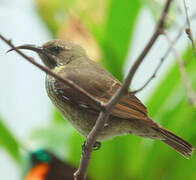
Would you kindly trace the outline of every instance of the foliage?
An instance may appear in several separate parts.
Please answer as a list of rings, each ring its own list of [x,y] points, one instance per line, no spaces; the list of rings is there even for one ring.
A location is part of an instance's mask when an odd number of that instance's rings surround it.
[[[89,170],[89,174],[93,180],[103,179],[121,179],[125,180],[132,179],[142,180],[163,179],[193,179],[196,175],[196,157],[194,156],[188,161],[182,157],[169,147],[158,141],[154,141],[134,136],[128,136],[121,137],[117,137],[109,141],[102,143],[102,147],[99,151],[93,153]],[[196,113],[195,109],[188,103],[186,93],[183,82],[182,82],[177,65],[174,65],[157,88],[150,99],[148,101],[147,106],[152,118],[157,121],[165,127],[170,129],[186,139],[195,146],[196,144],[194,140],[196,137],[195,132],[196,128],[193,125],[195,121]],[[69,162],[77,167],[80,157],[80,147],[83,142],[83,140],[76,131],[71,128],[69,124],[65,123],[64,121],[55,110],[52,128],[53,126],[53,131],[58,131],[63,122],[66,127],[65,129],[70,129],[69,133],[67,130],[62,131],[62,137],[65,137],[55,145],[57,147],[62,147],[62,141],[66,152],[65,159]],[[193,85],[196,89],[196,76],[194,68],[196,66],[191,47],[188,47],[184,55],[184,59],[189,59],[189,63],[187,65],[187,69],[189,73],[189,76],[193,83]],[[46,141],[52,137],[46,135],[42,140],[42,142],[48,142]],[[55,142],[53,137],[51,141]],[[33,134],[37,134],[37,130],[36,132]]]
[[[196,156],[193,156],[189,162],[167,146],[160,142],[128,135],[121,137],[117,137],[111,140],[102,143],[102,147],[98,152],[94,152],[91,161],[89,171],[89,176],[94,180],[100,179],[105,180],[111,179],[115,180],[126,180],[130,179],[139,180],[168,179],[195,179],[196,175]],[[92,16],[92,10],[87,9],[84,13],[79,12],[81,21],[85,24],[92,33],[96,41],[102,52],[102,64],[121,81],[123,78],[123,68],[129,48],[132,42],[134,30],[140,10],[144,4],[142,1],[138,0],[133,1],[129,0],[124,0],[123,3],[118,0],[109,0],[104,2],[106,8],[101,10],[105,15],[101,21],[97,21],[97,16]],[[177,65],[175,64],[160,83],[149,99],[147,103],[148,110],[152,118],[165,127],[170,129],[189,141],[195,146],[196,128],[194,125],[196,117],[196,111],[188,102],[184,85],[181,79]],[[38,128],[32,134],[32,140],[58,154],[68,162],[77,167],[79,163],[81,152],[81,145],[84,140],[61,116],[55,109],[50,124],[47,128]],[[58,33],[63,25],[68,13],[67,11],[70,7],[74,12],[82,1],[78,0],[72,1],[51,0],[47,1],[41,0],[37,0],[37,5],[40,16],[48,27],[54,37],[58,37]],[[15,159],[19,159],[18,144],[14,138],[9,133],[0,120],[0,143]],[[189,46],[183,56],[188,62],[186,67],[193,86],[196,90],[196,74],[194,70],[196,66],[192,50]]]
[[[105,67],[116,77],[121,81],[123,77],[123,65],[125,62],[127,53],[129,48],[134,27],[139,11],[141,7],[141,3],[140,0],[135,0],[133,4],[131,0],[126,0],[122,3],[118,0],[109,1],[107,9],[106,17],[103,22],[99,24],[93,23],[88,26],[94,35],[95,35],[103,54],[102,62]],[[38,0],[39,5],[39,11],[41,16],[50,29],[54,35],[58,36],[58,32],[62,27],[57,25],[58,21],[55,21],[56,14],[60,12],[59,7],[64,10],[64,14],[63,12],[60,19],[65,19],[66,9],[70,7],[70,2],[66,4],[68,6],[65,6],[64,1],[58,1],[50,0],[48,4],[42,0]],[[84,24],[88,24],[89,18],[83,18]],[[88,8],[88,10],[85,14],[92,12]],[[54,1],[55,3],[51,3]]]
[[[12,133],[11,133],[3,122],[3,121],[0,117],[0,147],[4,148],[11,156],[15,161],[19,162],[20,160],[19,146],[18,142]]]
[[[122,80],[123,76],[123,65],[125,62],[127,53],[129,48],[134,27],[141,5],[140,1],[139,0],[135,0],[133,4],[130,0],[124,0],[123,3],[121,1],[117,0],[112,0],[110,6],[108,9],[108,15],[105,28],[104,37],[103,35],[104,38],[100,43],[103,53],[103,58],[102,62],[105,67],[116,77],[120,80]]]

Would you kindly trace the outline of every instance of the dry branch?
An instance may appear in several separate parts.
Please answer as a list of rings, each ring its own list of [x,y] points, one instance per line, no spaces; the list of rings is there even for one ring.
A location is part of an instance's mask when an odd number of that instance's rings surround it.
[[[51,71],[47,68],[35,62],[36,61],[32,58],[27,56],[19,50],[8,40],[1,35],[0,34],[0,38],[19,54],[31,63],[46,73],[52,76],[62,82],[67,84],[71,87],[77,90],[83,94],[96,105],[100,108],[100,113],[95,125],[87,137],[85,147],[86,151],[82,155],[79,168],[77,172],[74,175],[75,180],[83,180],[85,179],[92,152],[93,145],[94,145],[101,129],[103,128],[105,123],[109,116],[113,107],[118,103],[122,96],[126,94],[133,79],[135,73],[145,57],[149,52],[157,39],[162,32],[163,32],[164,26],[166,20],[166,16],[168,12],[172,0],[167,0],[166,2],[160,18],[158,22],[154,32],[150,40],[147,44],[142,52],[136,60],[134,64],[130,70],[122,85],[113,96],[105,106],[102,102],[100,102],[95,99],[89,94],[71,81],[64,79]]]
[[[172,50],[169,46],[163,57],[161,58],[159,63],[156,68],[154,72],[146,82],[145,82],[143,86],[142,86],[136,90],[132,91],[135,94],[143,90],[156,76],[163,63],[166,59]],[[175,45],[178,41],[182,35],[187,25],[187,21],[186,21],[183,26],[179,29],[178,33],[173,41],[173,45]],[[193,14],[190,18],[190,20],[195,20],[196,16],[196,14]]]
[[[95,125],[87,137],[86,142],[86,150],[85,157],[83,153],[81,159],[80,163],[79,168],[74,175],[75,180],[83,180],[85,179],[92,152],[93,145],[95,144],[97,138],[100,131],[104,126],[104,125],[108,118],[112,109],[119,101],[124,94],[128,92],[129,86],[130,85],[135,74],[139,66],[152,47],[164,28],[166,17],[167,14],[172,0],[167,0],[164,8],[155,30],[151,38],[140,55],[136,60],[134,64],[130,70],[122,85],[110,100],[106,106],[106,107],[105,111],[101,111]]]
[[[6,39],[5,37],[0,34],[0,39],[1,39],[6,43],[14,50],[25,59],[29,62],[43,71],[48,74],[62,82],[77,90],[79,92],[86,96],[86,98],[87,98],[93,103],[101,110],[103,110],[105,108],[104,103],[99,101],[92,96],[87,92],[76,84],[71,81],[67,79],[65,79],[55,73],[48,68],[36,62],[33,58],[26,55],[21,51],[14,46],[11,41]]]
[[[177,62],[178,63],[181,76],[186,88],[188,98],[191,104],[193,104],[196,109],[196,96],[194,91],[191,86],[191,83],[189,79],[185,69],[184,62],[179,54],[175,48],[174,45],[173,41],[171,40],[167,32],[164,32],[164,34],[168,42],[170,47],[174,54],[176,58]]]
[[[191,29],[191,25],[190,20],[188,13],[188,8],[186,2],[186,0],[183,0],[185,12],[187,24],[187,29],[186,27],[185,31],[187,34],[189,39],[190,39],[194,53],[196,59],[196,48],[195,47],[193,34]]]

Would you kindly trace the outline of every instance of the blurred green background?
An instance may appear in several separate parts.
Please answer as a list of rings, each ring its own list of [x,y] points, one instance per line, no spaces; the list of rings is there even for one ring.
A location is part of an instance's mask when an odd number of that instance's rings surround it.
[[[134,44],[140,37],[138,27],[142,17],[145,25],[145,16],[140,16],[144,9],[150,13],[152,18],[150,26],[148,24],[145,28],[153,27],[159,16],[162,8],[165,1],[135,0],[126,0],[122,1],[116,0],[99,0],[101,1],[88,0],[84,1],[80,0],[35,0],[32,5],[33,10],[41,21],[43,27],[47,29],[49,39],[60,38],[67,39],[81,44],[87,50],[90,57],[101,64],[117,78],[122,81],[131,62],[127,60],[130,54],[141,51],[145,43],[137,48]],[[117,137],[107,142],[103,142],[102,147],[99,151],[93,153],[88,173],[92,180],[152,180],[158,179],[165,180],[192,180],[196,179],[196,156],[194,155],[190,160],[186,160],[173,150],[160,142],[128,135],[130,136]],[[84,140],[71,126],[67,121],[63,120],[61,116],[53,106],[50,106],[51,111],[48,112],[47,124],[43,126],[42,121],[38,122],[25,139],[12,132],[13,126],[10,130],[10,124],[5,121],[3,114],[0,118],[0,147],[4,149],[14,160],[18,171],[22,174],[26,168],[24,162],[26,159],[26,153],[23,148],[24,143],[31,151],[34,148],[46,148],[59,156],[71,165],[77,167],[79,163],[81,151],[81,145]],[[148,96],[144,97],[150,115],[154,120],[182,137],[191,143],[196,147],[196,109],[188,102],[185,87],[180,76],[179,70],[174,58],[167,67],[162,76],[153,88],[149,90]],[[193,51],[188,40],[184,36],[185,46],[179,48],[184,60],[187,61],[186,68],[193,87],[196,91],[196,63]],[[169,14],[167,25],[168,30],[173,36],[177,33],[178,29],[185,20],[181,6],[176,0]],[[156,49],[156,44],[152,53],[157,53],[164,50],[156,56],[156,62],[151,63],[157,64],[164,53],[165,47]],[[149,78],[155,66],[148,71]],[[6,3],[6,0],[0,2],[0,6]],[[150,37],[151,33],[146,33],[147,39]],[[9,36],[15,40],[14,34]],[[142,71],[146,68],[142,65],[141,70]],[[196,32],[196,28],[193,27],[193,32]],[[143,79],[142,74],[138,80]],[[29,107],[32,112],[34,107]],[[18,120],[17,124],[23,123]],[[29,92],[29,96],[34,95]],[[36,86],[36,80],[33,85]],[[16,41],[20,43],[20,39]],[[39,103],[39,99],[35,100]],[[24,23],[24,28],[27,28]]]

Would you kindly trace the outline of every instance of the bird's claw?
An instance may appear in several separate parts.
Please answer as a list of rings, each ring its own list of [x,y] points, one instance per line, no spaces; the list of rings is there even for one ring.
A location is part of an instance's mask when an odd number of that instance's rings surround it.
[[[82,155],[86,157],[87,155],[86,141],[84,141],[84,143],[82,145]],[[96,141],[94,145],[93,146],[93,150],[95,151],[100,149],[101,145],[101,143],[97,141]]]
[[[100,149],[101,147],[101,143],[97,141],[96,141],[94,145],[93,146],[93,150],[95,151]]]

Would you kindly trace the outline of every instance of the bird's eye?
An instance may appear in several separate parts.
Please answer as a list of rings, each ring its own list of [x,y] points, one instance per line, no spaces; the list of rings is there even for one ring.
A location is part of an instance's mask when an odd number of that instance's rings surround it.
[[[62,48],[63,47],[55,46],[54,47],[50,47],[49,49],[52,53],[53,52],[57,54],[61,52]]]

